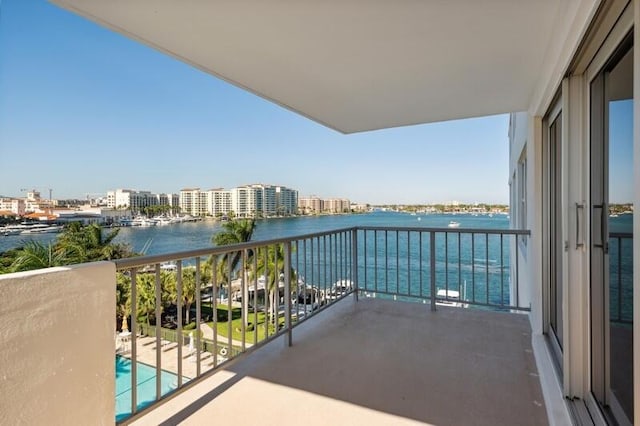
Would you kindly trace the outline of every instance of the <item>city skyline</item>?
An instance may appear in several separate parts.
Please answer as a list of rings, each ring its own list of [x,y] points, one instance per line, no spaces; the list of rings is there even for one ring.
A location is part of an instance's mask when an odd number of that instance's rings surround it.
[[[80,198],[118,188],[132,188],[160,193],[191,186],[231,187],[252,182],[276,182],[299,188],[301,194],[343,197],[356,202],[375,204],[420,204],[446,201],[508,203],[508,115],[503,115],[343,135],[126,38],[42,1],[27,2],[7,0],[1,3],[0,50],[0,167],[2,171],[0,195],[23,196],[19,188],[36,188],[44,194],[51,187],[56,199]]]

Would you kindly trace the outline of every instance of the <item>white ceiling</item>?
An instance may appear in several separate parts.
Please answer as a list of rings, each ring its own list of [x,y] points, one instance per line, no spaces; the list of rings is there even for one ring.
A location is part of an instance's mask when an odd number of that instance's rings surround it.
[[[569,25],[571,17],[563,15],[572,0],[258,0],[251,1],[155,0],[52,0],[52,2],[153,47],[323,124],[345,133],[525,110],[540,77],[555,25]]]

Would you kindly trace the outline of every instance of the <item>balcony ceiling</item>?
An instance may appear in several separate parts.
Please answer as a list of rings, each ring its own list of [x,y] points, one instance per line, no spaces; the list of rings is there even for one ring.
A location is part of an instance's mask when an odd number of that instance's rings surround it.
[[[183,61],[318,122],[345,133],[525,110],[549,60],[550,45],[557,25],[567,26],[572,23],[576,4],[594,2],[579,0],[485,0],[427,1],[405,0],[383,1],[342,0],[338,1],[293,1],[111,0],[51,0],[56,4]]]

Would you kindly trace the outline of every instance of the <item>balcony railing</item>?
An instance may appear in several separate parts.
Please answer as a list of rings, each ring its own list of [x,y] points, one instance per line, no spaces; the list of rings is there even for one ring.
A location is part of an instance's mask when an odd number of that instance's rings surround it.
[[[610,315],[611,321],[620,323],[629,324],[633,324],[633,233],[609,233],[609,248],[610,274],[609,278],[610,294]]]
[[[286,238],[170,254],[126,259],[116,261],[120,288],[130,288],[128,295],[119,299],[125,313],[131,331],[124,329],[116,338],[122,359],[130,358],[130,377],[125,377],[129,390],[118,389],[117,418],[123,424],[141,416],[155,404],[168,400],[214,371],[218,366],[231,362],[235,356],[251,351],[281,336],[291,345],[293,328],[350,294],[359,297],[377,297],[428,303],[433,311],[440,304],[498,310],[530,310],[519,301],[517,235],[529,235],[529,231],[469,229],[358,227]],[[151,377],[140,377],[139,369],[155,369]]]

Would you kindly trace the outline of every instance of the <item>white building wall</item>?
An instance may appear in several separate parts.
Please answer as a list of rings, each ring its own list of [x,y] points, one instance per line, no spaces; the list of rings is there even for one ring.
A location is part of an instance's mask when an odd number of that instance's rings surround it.
[[[26,210],[26,202],[22,199],[16,199],[0,198],[0,210],[10,211],[15,214],[21,216],[25,214]]]

